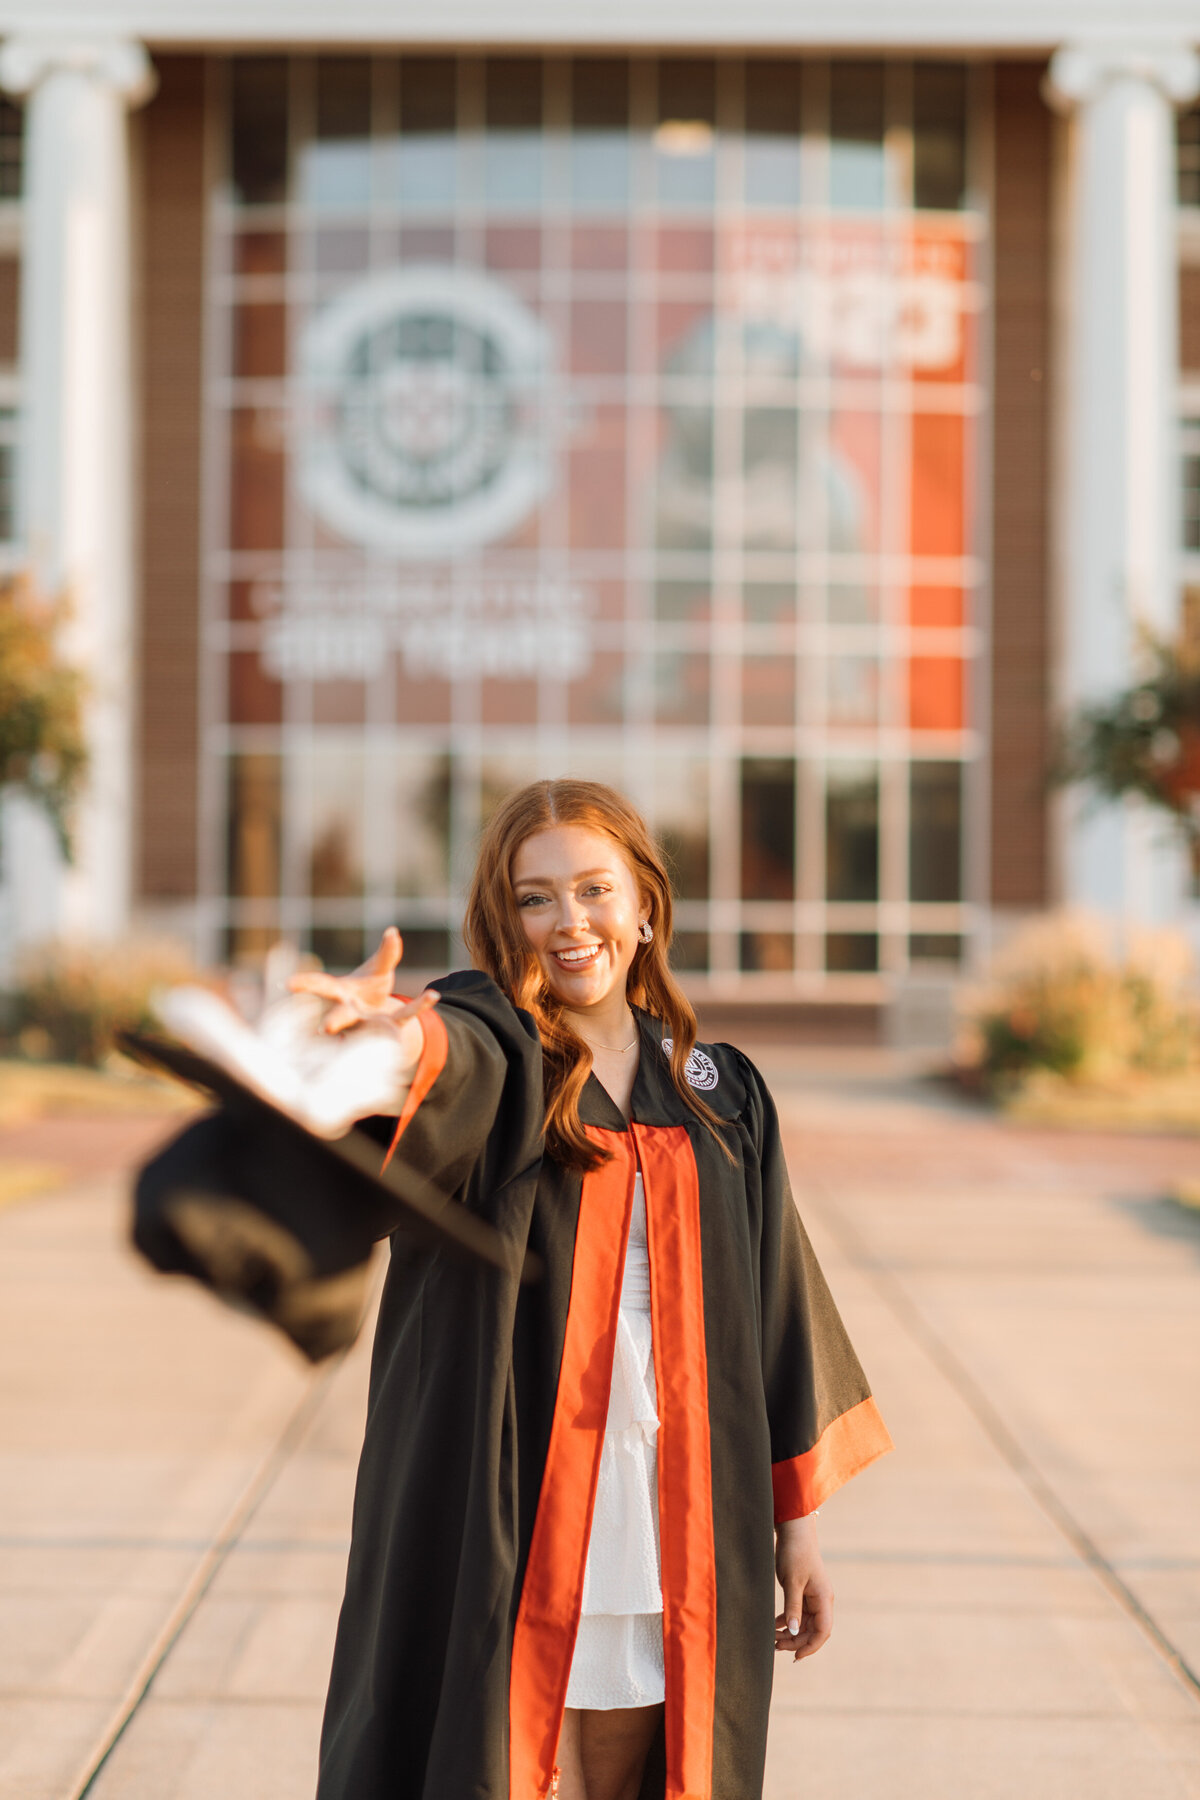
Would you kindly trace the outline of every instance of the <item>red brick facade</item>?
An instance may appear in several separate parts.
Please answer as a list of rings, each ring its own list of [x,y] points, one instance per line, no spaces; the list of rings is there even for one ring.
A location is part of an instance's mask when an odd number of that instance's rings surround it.
[[[16,365],[18,352],[18,328],[20,263],[15,257],[2,257],[0,261],[0,367],[10,368]]]
[[[1180,275],[1180,359],[1182,372],[1194,376],[1200,375],[1200,266],[1190,265],[1182,267]]]
[[[138,889],[145,901],[188,901],[196,892],[201,449],[205,170],[205,63],[201,57],[157,56],[158,92],[141,119],[140,267],[137,348],[142,405],[140,438],[140,648]]]
[[[1048,901],[1048,822],[1046,770],[1049,747],[1049,618],[1048,567],[1051,241],[1050,237],[1051,117],[1040,94],[1041,64],[999,64],[995,71],[994,353],[993,552],[991,680],[992,735],[991,898],[996,906],[1032,909]]]

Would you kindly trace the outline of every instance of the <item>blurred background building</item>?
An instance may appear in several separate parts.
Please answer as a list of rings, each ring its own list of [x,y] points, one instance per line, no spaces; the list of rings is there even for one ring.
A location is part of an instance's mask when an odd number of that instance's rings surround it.
[[[252,958],[282,932],[341,966],[397,921],[421,970],[453,962],[461,892],[482,816],[503,790],[538,774],[581,773],[617,783],[645,808],[675,858],[682,965],[699,995],[869,1001],[958,968],[1009,919],[1062,899],[1188,924],[1196,916],[1181,855],[1133,813],[1093,814],[1046,791],[1055,713],[1128,677],[1140,621],[1173,631],[1200,590],[1200,22],[1180,0],[1072,0],[699,6],[659,0],[614,4],[239,0],[1,0],[0,27],[0,533],[5,561],[72,602],[64,647],[88,670],[93,771],[74,871],[62,871],[40,821],[8,804],[3,905],[9,942],[53,932],[177,931],[205,957]]]

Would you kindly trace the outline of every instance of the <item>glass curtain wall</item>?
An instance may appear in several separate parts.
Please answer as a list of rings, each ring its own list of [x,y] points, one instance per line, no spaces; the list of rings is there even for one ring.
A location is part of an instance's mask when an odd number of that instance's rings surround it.
[[[680,895],[678,965],[719,990],[864,994],[913,963],[958,961],[971,928],[965,802],[981,743],[971,715],[972,663],[982,650],[982,575],[973,499],[988,404],[980,353],[987,221],[972,177],[973,75],[953,62],[427,57],[241,57],[214,65],[227,163],[212,205],[205,653],[205,897],[215,948],[247,958],[284,931],[334,964],[353,963],[385,923],[399,921],[418,969],[455,961],[461,898],[482,821],[504,791],[537,775],[582,774],[619,784],[647,811],[671,859]]]

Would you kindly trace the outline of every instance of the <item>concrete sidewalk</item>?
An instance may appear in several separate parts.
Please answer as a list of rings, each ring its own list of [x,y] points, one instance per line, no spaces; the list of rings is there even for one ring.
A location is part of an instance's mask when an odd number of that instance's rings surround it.
[[[1200,1696],[1171,1661],[1200,1659],[1200,1224],[1162,1199],[1170,1180],[1200,1167],[1195,1140],[1080,1137],[1009,1130],[912,1082],[882,1053],[765,1051],[762,1060],[782,1107],[797,1196],[900,1448],[823,1508],[822,1527],[839,1597],[836,1638],[818,1658],[778,1669],[766,1800],[1167,1800],[1200,1795]],[[0,1212],[0,1800],[69,1800],[130,1712],[88,1800],[308,1800],[348,1531],[350,1489],[365,1399],[366,1347],[315,1380],[275,1337],[182,1284],[152,1278],[124,1249],[121,1184],[106,1177]]]

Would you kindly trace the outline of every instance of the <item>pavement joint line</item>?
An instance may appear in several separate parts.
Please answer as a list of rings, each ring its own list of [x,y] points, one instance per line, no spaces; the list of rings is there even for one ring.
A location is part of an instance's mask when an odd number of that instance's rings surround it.
[[[816,1199],[815,1210],[845,1257],[873,1283],[897,1319],[955,1389],[995,1447],[1051,1523],[1060,1531],[1092,1574],[1152,1645],[1194,1704],[1200,1707],[1200,1674],[1125,1581],[1030,1456],[970,1370],[930,1321],[895,1270],[869,1254],[860,1234],[838,1208],[825,1179],[809,1175],[800,1189],[806,1201]]]
[[[122,1698],[63,1796],[63,1800],[86,1800],[103,1769],[150,1692],[156,1678],[187,1625],[263,1501],[302,1442],[348,1352],[343,1351],[332,1357],[315,1373],[208,1546],[126,1688]]]

